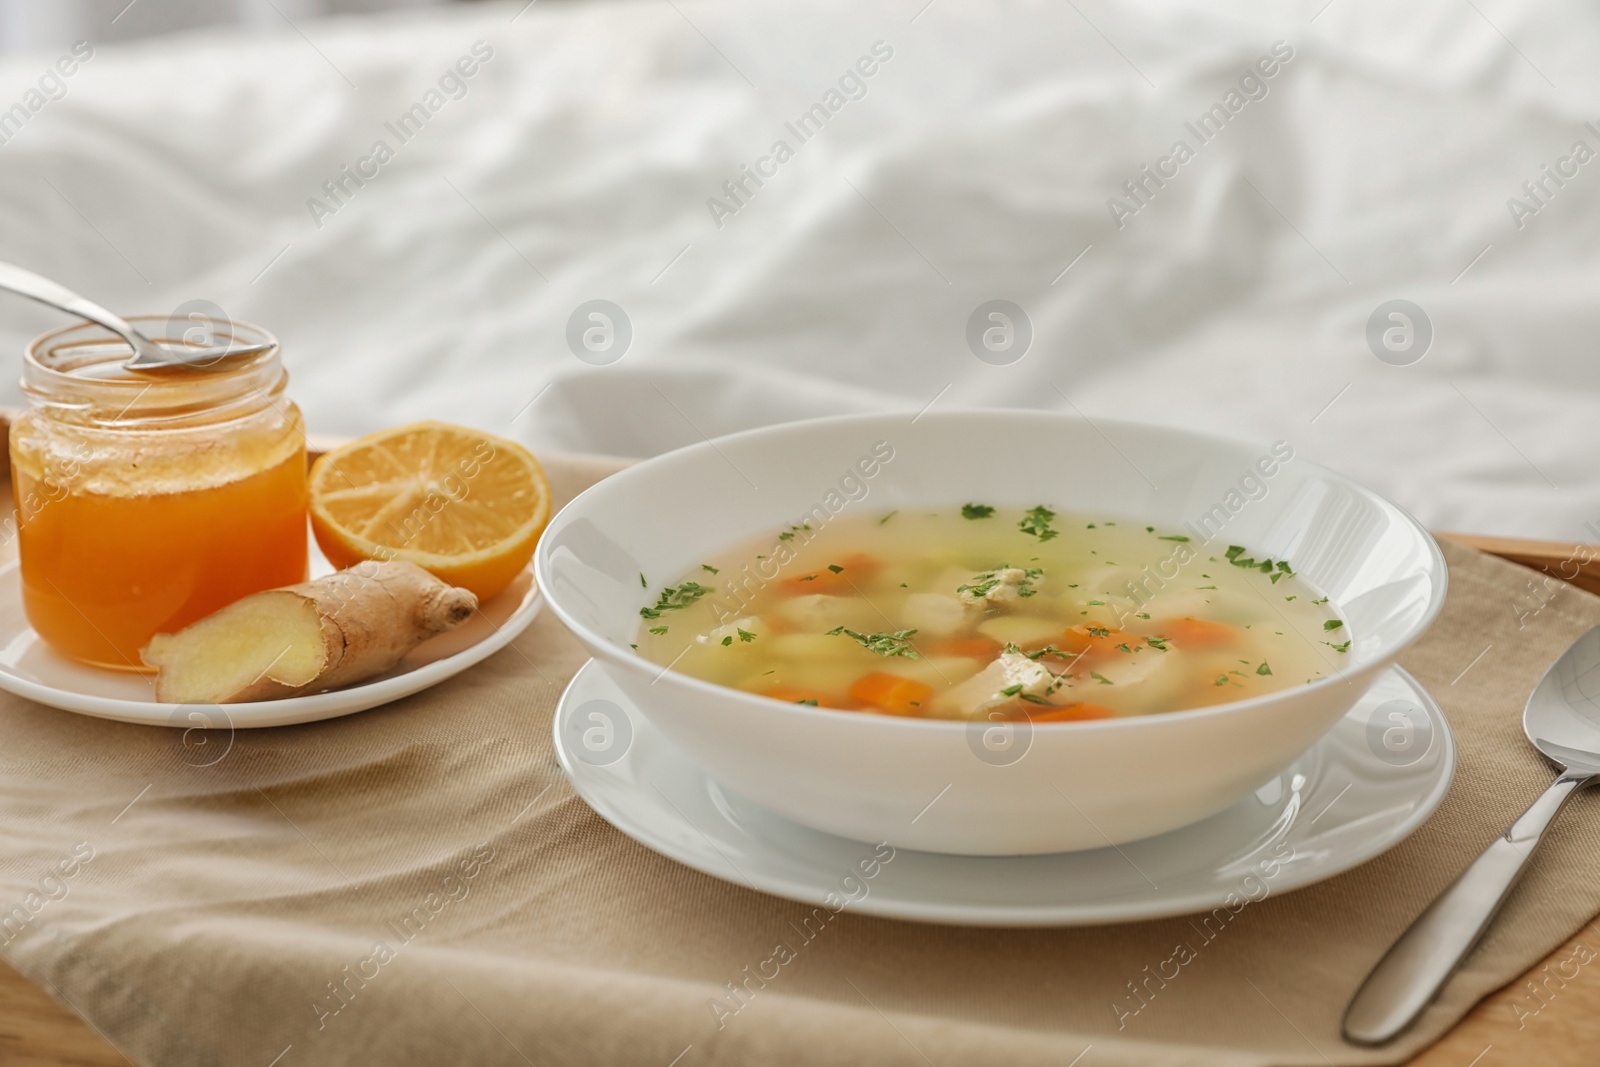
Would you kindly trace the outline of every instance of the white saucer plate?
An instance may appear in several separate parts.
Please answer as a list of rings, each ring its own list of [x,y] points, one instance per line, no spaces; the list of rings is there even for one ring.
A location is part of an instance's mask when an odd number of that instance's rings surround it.
[[[152,675],[103,669],[75,662],[53,651],[30,626],[23,610],[19,566],[14,560],[0,569],[0,689],[62,710],[130,723],[188,728],[259,728],[305,723],[357,713],[413,694],[464,671],[508,644],[532,622],[544,603],[535,585],[531,566],[459,628],[422,643],[388,673],[360,684],[309,696],[225,705],[179,705],[154,701]],[[335,570],[312,544],[311,573],[315,578]]]
[[[1285,770],[1234,806],[1197,824],[1116,848],[1018,857],[960,856],[898,850],[889,861],[873,863],[891,850],[822,833],[784,819],[726,790],[689,762],[620,691],[597,661],[590,661],[569,684],[554,718],[557,755],[577,791],[600,816],[646,847],[714,877],[808,904],[841,906],[865,914],[936,923],[1022,927],[1091,925],[1189,914],[1274,895],[1324,880],[1376,856],[1406,838],[1436,809],[1450,787],[1455,767],[1455,743],[1447,722],[1431,696],[1405,671],[1392,667],[1330,732]]]

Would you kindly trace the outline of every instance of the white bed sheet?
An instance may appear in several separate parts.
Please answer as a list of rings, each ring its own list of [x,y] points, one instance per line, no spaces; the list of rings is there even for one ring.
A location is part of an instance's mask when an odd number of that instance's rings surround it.
[[[1519,226],[1506,202],[1581,140],[1600,152],[1600,14],[1580,3],[1315,1],[1300,8],[914,1],[880,5],[634,0],[532,5],[516,0],[419,15],[304,23],[264,37],[213,33],[100,49],[0,149],[0,256],[52,275],[120,310],[165,312],[198,297],[278,331],[312,428],[349,434],[426,416],[466,422],[546,446],[638,456],[765,421],[885,405],[1017,405],[1162,421],[1293,444],[1298,452],[1365,480],[1439,528],[1600,540],[1600,365],[1597,361],[1600,161],[1586,164]],[[1170,146],[1280,39],[1294,57],[1120,229],[1106,201]],[[1429,355],[1409,367],[1380,364],[1363,339],[1368,314],[1394,297],[1420,304],[1436,330]],[[964,341],[968,314],[994,297],[1023,306],[1036,334],[1027,356],[1009,367],[981,364]],[[635,337],[618,363],[591,368],[567,350],[566,321],[578,304],[599,297],[625,308]],[[480,40],[494,56],[404,145],[386,128]],[[893,54],[803,146],[786,128],[880,40]],[[706,201],[782,138],[795,154],[720,227]],[[335,213],[315,221],[306,201],[383,138],[396,154]],[[56,54],[40,52],[0,63],[0,111],[26,98]],[[8,298],[0,311],[0,351],[12,353],[56,316]],[[0,372],[0,401],[19,402],[12,374]]]

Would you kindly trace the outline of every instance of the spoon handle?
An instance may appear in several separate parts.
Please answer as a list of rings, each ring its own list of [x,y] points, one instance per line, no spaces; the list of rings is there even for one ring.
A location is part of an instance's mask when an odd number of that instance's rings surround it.
[[[1391,1040],[1418,1017],[1481,936],[1522,873],[1542,835],[1567,801],[1596,775],[1591,771],[1566,771],[1419,916],[1370,973],[1347,1010],[1343,1028],[1346,1039],[1361,1045],[1379,1045]]]
[[[0,288],[84,318],[108,329],[125,339],[140,357],[159,362],[164,361],[165,352],[124,320],[99,305],[44,277],[10,263],[0,262]]]

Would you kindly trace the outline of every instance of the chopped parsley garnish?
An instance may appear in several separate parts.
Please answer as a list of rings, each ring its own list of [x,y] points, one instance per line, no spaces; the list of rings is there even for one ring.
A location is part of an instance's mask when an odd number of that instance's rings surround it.
[[[1274,561],[1270,559],[1257,560],[1251,557],[1243,556],[1246,550],[1244,546],[1230,545],[1225,554],[1228,562],[1238,567],[1255,570],[1271,576],[1271,583],[1276,584],[1282,577],[1292,576],[1294,572],[1287,561]]]
[[[995,510],[993,506],[971,503],[962,505],[961,512],[963,518],[970,520],[984,519],[992,516]]]
[[[1025,512],[1024,517],[1018,524],[1018,528],[1021,532],[1034,536],[1042,542],[1058,537],[1058,531],[1049,525],[1057,513],[1043,505],[1039,505]]]
[[[841,566],[832,564],[827,565],[828,570],[835,574],[841,573],[845,569]]]
[[[829,636],[845,635],[855,640],[868,650],[884,657],[902,657],[910,659],[919,659],[919,655],[908,639],[918,631],[914,628],[890,632],[881,632],[866,634],[841,626],[827,632]]]
[[[1048,656],[1068,660],[1075,660],[1082,653],[1074,653],[1062,650],[1053,645],[1046,645],[1044,648],[1029,652],[1025,652],[1013,644],[1009,644],[1005,647],[1005,651],[1018,653],[1031,660],[1038,660]]]
[[[1147,526],[1145,531],[1153,533],[1156,527],[1153,526]]]
[[[693,581],[687,581],[676,587],[667,587],[660,593],[657,603],[652,607],[644,607],[640,609],[640,616],[649,619],[659,618],[665,611],[681,609],[687,607],[712,590]]]
[[[793,702],[797,704],[815,707],[819,706],[817,699],[802,699]]]
[[[1291,602],[1297,599],[1297,595],[1291,595],[1285,597],[1286,602]]]
[[[1147,620],[1151,618],[1150,614],[1146,612],[1138,612],[1136,617]]]
[[[1109,636],[1111,631],[1107,628],[1094,626],[1091,625],[1086,628],[1088,633],[1095,637],[1105,637]]]
[[[1151,646],[1163,651],[1168,651],[1167,639],[1160,637],[1148,637],[1144,640]]]
[[[729,646],[733,643],[733,639],[732,635],[724,637],[721,641],[721,643],[724,647]]]
[[[1269,665],[1266,661],[1263,661],[1257,669],[1255,674],[1262,676],[1269,676],[1273,673]]]
[[[1117,647],[1120,650],[1126,653],[1132,653],[1133,649],[1126,643],[1119,643]]]
[[[981,600],[1003,582],[1000,572],[1011,569],[1008,564],[1003,564],[993,570],[975,575],[972,582],[957,587],[956,594],[969,593],[972,600]],[[1018,596],[1024,598],[1036,595],[1037,591],[1032,585],[1045,574],[1042,568],[1023,568],[1023,576],[1018,582],[1017,590]]]
[[[898,509],[895,509],[884,515],[878,522],[880,526],[884,525],[898,513]]]
[[[1311,603],[1317,605],[1324,605],[1329,602],[1329,598],[1325,596]]]
[[[645,577],[641,571],[639,577],[642,588],[648,588],[648,583]]]
[[[1086,602],[1089,606],[1104,606],[1105,602],[1097,599],[1093,599]]]
[[[1209,585],[1197,587],[1197,590],[1215,590],[1219,587],[1213,584],[1214,585]]]
[[[1101,684],[1110,685],[1115,684],[1099,673],[1091,671],[1090,673],[1092,677],[1099,681]]]
[[[999,695],[1009,697],[1014,697],[1020,694],[1022,690],[1022,684],[1016,684],[999,689]]]
[[[1322,642],[1337,651],[1335,652],[1348,653],[1351,641],[1347,640],[1339,644],[1335,644],[1328,642]]]
[[[740,641],[746,643],[754,641],[757,635],[741,628],[736,628],[736,633]]]
[[[1188,536],[1182,535],[1165,535],[1158,538],[1159,540],[1186,543],[1191,540]]]
[[[785,531],[778,534],[779,540],[785,541],[790,540],[795,536],[792,531]],[[802,703],[801,701],[796,703]]]
[[[987,572],[975,576],[972,583],[957,586],[957,593],[970,592],[974,599],[981,599],[1000,584],[1000,579],[994,576],[994,572]]]
[[[720,569],[708,564],[702,564],[701,566],[702,570],[706,571],[714,575],[720,573]]]
[[[1229,680],[1227,675],[1225,674],[1217,676],[1214,682],[1214,686],[1225,686]]]
[[[1323,627],[1324,631],[1332,631],[1342,628],[1344,624],[1342,620],[1336,619],[1324,620]]]
[[[668,631],[668,627],[664,625],[649,627],[648,632],[654,635],[665,635]]]
[[[1024,693],[1020,695],[1020,699],[1030,703],[1051,706],[1051,702],[1043,698],[1032,694]]]

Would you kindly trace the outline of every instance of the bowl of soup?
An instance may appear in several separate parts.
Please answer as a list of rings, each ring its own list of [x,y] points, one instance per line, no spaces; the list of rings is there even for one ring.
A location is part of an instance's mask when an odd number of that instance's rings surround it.
[[[1334,725],[1434,618],[1444,599],[1447,573],[1436,543],[1412,517],[1371,491],[1298,455],[1290,442],[1251,444],[1165,427],[1021,411],[959,411],[825,418],[722,437],[640,463],[588,489],[550,523],[536,555],[536,575],[551,606],[644,716],[717,783],[797,823],[849,838],[939,852],[1005,856],[1104,847],[1173,830],[1221,811],[1276,776]]]

